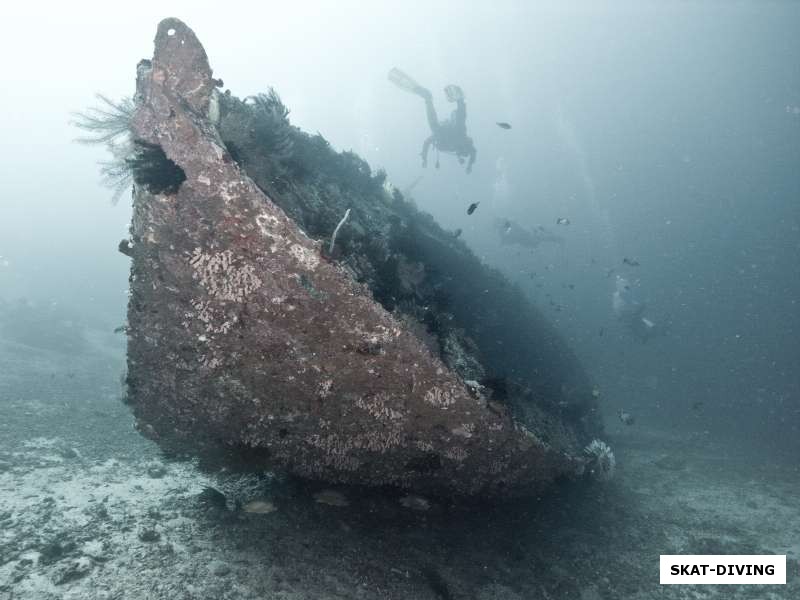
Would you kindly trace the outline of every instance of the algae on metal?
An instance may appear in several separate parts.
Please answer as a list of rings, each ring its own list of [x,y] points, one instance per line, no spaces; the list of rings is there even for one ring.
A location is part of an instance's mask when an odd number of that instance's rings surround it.
[[[249,468],[282,468],[296,475],[331,482],[397,486],[426,493],[497,495],[535,493],[559,477],[578,476],[587,462],[581,450],[600,430],[590,383],[571,351],[521,292],[387,184],[385,172],[374,173],[355,153],[335,153],[321,135],[309,136],[288,123],[288,112],[274,93],[243,102],[219,90],[203,48],[189,27],[175,18],[159,23],[153,60],[140,62],[131,128],[135,142],[160,150],[182,173],[178,187],[158,191],[135,181],[129,254],[132,258],[128,329],[128,398],[142,432],[170,450]],[[351,215],[328,256],[329,238],[349,208]]]

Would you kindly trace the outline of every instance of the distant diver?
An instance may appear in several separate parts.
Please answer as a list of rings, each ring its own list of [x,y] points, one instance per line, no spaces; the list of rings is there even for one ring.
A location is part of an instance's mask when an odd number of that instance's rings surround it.
[[[615,290],[612,296],[612,307],[616,317],[625,324],[633,335],[642,342],[647,342],[650,338],[665,334],[665,327],[644,316],[646,305],[638,299],[628,280],[621,276],[617,276]]]
[[[466,133],[466,108],[463,91],[459,86],[451,84],[446,86],[444,90],[448,101],[456,103],[456,108],[449,119],[445,121],[439,121],[433,104],[431,92],[419,84],[401,70],[394,68],[389,71],[389,80],[402,89],[420,96],[425,102],[427,117],[431,134],[424,142],[421,154],[423,167],[427,166],[428,151],[432,145],[437,151],[437,158],[436,167],[439,168],[438,151],[456,155],[461,165],[467,160],[466,172],[470,173],[476,158],[476,151],[473,141]]]
[[[543,242],[551,242],[559,244],[564,244],[564,239],[541,226],[531,231],[507,219],[495,219],[495,228],[499,235],[502,244],[507,245],[515,245],[530,248],[536,248]]]
[[[632,414],[628,412],[621,408],[618,412],[618,417],[621,422],[629,427],[635,423],[635,418]]]

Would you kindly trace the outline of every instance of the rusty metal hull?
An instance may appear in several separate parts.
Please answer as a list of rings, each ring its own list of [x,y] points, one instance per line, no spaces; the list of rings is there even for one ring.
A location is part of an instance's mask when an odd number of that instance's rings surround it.
[[[372,485],[395,485],[424,493],[485,495],[535,493],[558,476],[569,476],[581,471],[580,445],[568,422],[563,425],[564,439],[543,441],[533,426],[520,424],[509,412],[491,405],[478,386],[468,386],[398,319],[373,300],[371,292],[341,266],[324,258],[320,242],[310,238],[249,178],[231,158],[208,117],[216,84],[203,49],[191,29],[175,18],[159,24],[153,60],[140,63],[137,75],[136,109],[132,125],[135,138],[160,147],[187,177],[175,194],[152,194],[140,186],[135,187],[132,227],[131,294],[128,313],[128,397],[141,432],[168,448],[204,455],[216,453],[263,468],[281,467],[297,475],[324,481]]]

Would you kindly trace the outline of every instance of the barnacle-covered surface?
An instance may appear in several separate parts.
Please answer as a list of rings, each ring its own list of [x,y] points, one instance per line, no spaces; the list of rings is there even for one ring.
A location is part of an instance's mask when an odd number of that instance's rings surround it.
[[[128,397],[142,432],[169,449],[251,467],[282,467],[297,475],[332,482],[399,486],[421,492],[494,495],[536,492],[555,478],[580,473],[585,459],[582,449],[597,430],[590,385],[572,354],[519,292],[395,192],[385,190],[383,173],[372,177],[369,166],[351,153],[335,154],[320,136],[308,136],[289,126],[274,97],[265,96],[247,104],[219,93],[204,51],[193,32],[178,19],[166,19],[158,27],[154,60],[139,63],[132,130],[135,141],[160,148],[185,177],[177,188],[157,192],[136,182],[131,233],[131,294],[128,313]],[[354,212],[331,257],[322,246],[348,207]],[[275,124],[259,135],[270,142],[259,147],[252,135],[259,130],[242,118],[262,110]],[[359,172],[358,179],[337,178],[330,170],[344,166],[345,173]],[[260,161],[258,148],[268,147],[273,154]]]

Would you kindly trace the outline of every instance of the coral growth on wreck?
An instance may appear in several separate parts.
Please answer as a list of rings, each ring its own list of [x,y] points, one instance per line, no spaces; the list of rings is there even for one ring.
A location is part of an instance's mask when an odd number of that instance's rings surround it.
[[[116,202],[133,183],[143,187],[151,194],[174,194],[186,178],[184,171],[167,157],[159,146],[134,139],[131,134],[131,120],[134,109],[134,103],[129,97],[115,102],[102,94],[97,94],[99,105],[74,114],[73,124],[86,133],[76,140],[82,144],[106,146],[112,155],[111,160],[100,162],[102,183],[113,190],[112,202]]]
[[[218,95],[218,133],[232,156],[258,186],[311,236],[329,242],[335,237],[335,257],[359,281],[369,286],[374,298],[406,324],[463,379],[479,381],[496,402],[506,404],[524,421],[539,420],[544,438],[558,439],[564,431],[557,422],[566,413],[570,419],[582,419],[587,432],[596,429],[599,420],[592,410],[591,386],[577,370],[569,349],[540,314],[529,306],[521,290],[481,263],[462,241],[455,239],[387,182],[384,170],[373,171],[365,161],[352,152],[336,152],[320,134],[310,135],[290,123],[288,110],[273,89],[267,93],[241,101],[229,92]],[[485,273],[480,290],[473,286],[479,281],[467,275],[478,271]],[[344,214],[349,215],[346,226],[338,227]],[[523,332],[537,332],[534,339]]]

